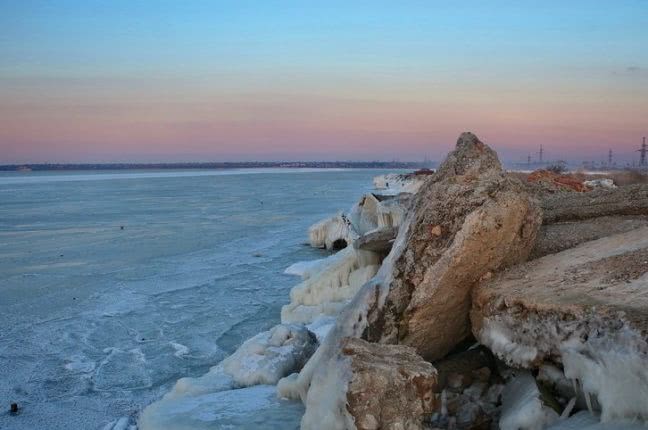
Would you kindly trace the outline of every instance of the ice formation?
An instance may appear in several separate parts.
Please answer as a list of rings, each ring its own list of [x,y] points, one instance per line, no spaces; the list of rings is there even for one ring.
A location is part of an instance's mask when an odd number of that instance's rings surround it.
[[[293,374],[280,380],[277,389],[279,396],[291,399],[301,399],[307,409],[302,419],[302,430],[319,429],[323,418],[331,428],[345,428],[348,419],[341,394],[345,389],[339,385],[348,379],[345,373],[348,369],[332,359],[337,353],[340,340],[345,337],[360,337],[367,326],[367,314],[370,307],[375,305],[382,306],[386,297],[387,285],[392,273],[394,251],[385,258],[376,276],[363,285],[348,304],[342,310],[324,341],[298,374]],[[394,249],[401,250],[405,245],[406,234],[400,232],[394,244]]]
[[[573,340],[565,342],[561,345],[562,360],[566,377],[579,381],[586,396],[595,395],[601,407],[601,421],[606,422],[623,419],[636,419],[648,421],[648,368],[646,364],[648,346],[645,341],[636,331],[625,328],[616,333],[590,332],[587,341]]]
[[[312,274],[317,273],[322,271],[322,266],[324,266],[328,263],[326,257],[321,259],[306,261],[301,261],[293,264],[285,269],[284,273],[287,274],[301,277],[304,280],[309,278]]]
[[[402,223],[406,210],[407,199],[406,195],[401,196],[383,196],[369,193],[363,196],[351,209],[348,214],[340,213],[334,216],[320,221],[309,228],[309,242],[312,247],[323,248],[331,250],[338,250],[350,245],[356,239],[360,236],[378,228],[389,227],[397,227]]]
[[[401,223],[405,214],[406,210],[403,203],[404,198],[379,196],[374,194],[367,194],[352,208],[350,213],[349,218],[354,229],[358,235],[362,235],[379,228],[390,227],[398,227]]]
[[[332,250],[344,248],[350,244],[357,236],[350,221],[346,215],[341,213],[335,216],[323,220],[310,227],[309,232],[309,242],[311,246],[318,248],[324,248]]]
[[[559,417],[558,413],[544,404],[541,397],[540,391],[533,376],[528,372],[523,372],[507,383],[502,394],[503,405],[502,414],[499,423],[500,430],[542,430],[557,421]]]
[[[169,410],[180,410],[184,407],[190,408],[199,407],[213,397],[214,393],[258,385],[276,384],[279,379],[300,369],[317,348],[317,339],[304,326],[281,324],[268,331],[259,334],[243,343],[236,352],[211,369],[207,374],[197,378],[183,378],[178,380],[174,388],[159,401],[147,407],[140,418],[140,428],[145,429],[172,428],[165,425],[159,426],[161,413],[170,414]],[[229,394],[219,395],[214,396],[220,399]],[[180,424],[180,418],[171,417]],[[169,414],[165,419],[171,419]]]
[[[504,317],[485,321],[480,340],[497,355],[506,360],[508,364],[520,367],[532,367],[535,362],[555,357],[564,367],[564,376],[576,382],[576,395],[582,394],[591,407],[592,403],[600,405],[601,418],[604,422],[621,419],[635,419],[648,420],[648,369],[646,365],[648,346],[639,333],[627,327],[618,329],[610,327],[600,321],[571,321],[546,319],[541,320],[531,314],[526,323]],[[533,339],[521,340],[518,332],[532,333]],[[543,377],[548,378],[545,364]],[[516,334],[512,329],[512,325],[516,326]]]
[[[381,190],[396,194],[402,192],[412,193],[412,194],[416,193],[424,181],[426,177],[425,175],[407,174],[402,174],[392,173],[374,177],[373,182],[375,188]]]
[[[173,398],[185,395],[193,395],[216,391],[230,387],[243,387],[262,384],[276,384],[280,378],[300,369],[312,354],[317,346],[315,338],[304,326],[296,325],[280,324],[268,331],[260,333],[244,342],[233,354],[214,367],[206,374],[198,378],[183,378],[179,380],[174,388],[165,398]]]
[[[318,317],[337,315],[343,306],[353,297],[360,287],[375,275],[380,265],[380,259],[378,255],[369,251],[356,250],[352,247],[348,247],[343,250],[327,258],[317,266],[318,271],[309,271],[309,277],[292,289],[290,295],[290,303],[282,308],[281,316],[284,323],[313,323]]]

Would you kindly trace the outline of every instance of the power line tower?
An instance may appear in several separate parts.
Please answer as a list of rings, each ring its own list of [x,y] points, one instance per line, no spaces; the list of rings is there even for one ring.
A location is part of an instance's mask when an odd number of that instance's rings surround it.
[[[640,152],[640,161],[639,166],[644,167],[647,165],[646,161],[646,157],[648,150],[646,142],[646,137],[643,137],[642,147],[637,151]]]
[[[611,149],[609,149],[608,156],[608,166],[612,166],[613,158],[613,153]]]
[[[544,146],[540,145],[539,156],[539,162],[542,163],[543,161],[543,156],[544,152],[543,147]]]
[[[527,165],[530,166],[531,164],[531,155],[529,154],[527,158]]]

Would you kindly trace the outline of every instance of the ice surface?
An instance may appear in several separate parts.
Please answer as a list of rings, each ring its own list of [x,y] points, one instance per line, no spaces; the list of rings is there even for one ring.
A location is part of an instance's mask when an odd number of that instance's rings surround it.
[[[248,429],[252,430],[261,429],[273,430],[297,429],[299,425],[299,420],[304,408],[299,402],[291,402],[277,398],[274,386],[261,385],[252,387],[219,392],[197,396],[185,397],[177,401],[169,402],[162,401],[153,405],[141,416],[138,424],[140,430],[152,430],[156,429],[175,430],[187,430]]]
[[[0,413],[0,428],[23,429],[99,429],[126,417],[131,425],[142,407],[161,397],[180,377],[201,375],[239,347],[243,341],[278,324],[281,306],[286,303],[295,278],[281,272],[293,262],[323,258],[327,253],[303,245],[308,226],[338,209],[348,208],[370,185],[373,170],[301,173],[291,172],[280,174],[206,174],[162,172],[64,173],[0,173],[0,327],[0,399],[17,402],[22,408],[18,417]],[[295,405],[277,402],[278,407],[286,409],[287,422],[294,422]]]
[[[615,422],[601,423],[598,417],[591,414],[587,411],[582,411],[577,413],[565,420],[561,420],[548,428],[547,430],[645,430],[646,426],[640,423],[624,422]]]

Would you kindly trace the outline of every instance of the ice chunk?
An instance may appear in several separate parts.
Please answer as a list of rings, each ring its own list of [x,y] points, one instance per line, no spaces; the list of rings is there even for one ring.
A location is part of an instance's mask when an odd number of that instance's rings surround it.
[[[543,404],[539,390],[535,380],[529,372],[523,372],[508,383],[506,385],[502,395],[503,401],[502,414],[499,423],[501,430],[542,430],[559,419],[559,414]]]
[[[593,332],[587,342],[565,342],[561,349],[566,377],[579,380],[585,393],[595,395],[601,407],[601,419],[605,422],[620,419],[637,419],[648,421],[648,371],[646,353],[646,342],[641,335],[628,329],[618,331],[614,336],[604,336],[602,332],[595,336]]]
[[[295,263],[285,269],[284,273],[290,275],[300,276],[304,280],[309,278],[314,274],[322,271],[322,269],[326,264],[326,258],[308,261],[303,261]]]
[[[317,348],[317,341],[315,336],[302,326],[281,324],[268,331],[259,334],[243,343],[236,352],[211,369],[207,374],[197,378],[183,378],[178,381],[172,391],[164,397],[170,399],[185,396],[192,396],[229,389],[235,387],[243,387],[262,384],[275,384],[283,377],[301,369],[304,364]]]

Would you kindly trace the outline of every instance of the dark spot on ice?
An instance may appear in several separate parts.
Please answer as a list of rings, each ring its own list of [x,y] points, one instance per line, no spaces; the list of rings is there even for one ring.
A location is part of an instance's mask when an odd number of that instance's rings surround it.
[[[124,226],[120,226],[120,230],[124,230]]]
[[[347,247],[347,243],[345,239],[338,239],[333,242],[332,247],[333,250],[339,250],[343,249]]]
[[[10,413],[13,414],[17,414],[19,408],[17,403],[11,403],[10,408]]]

